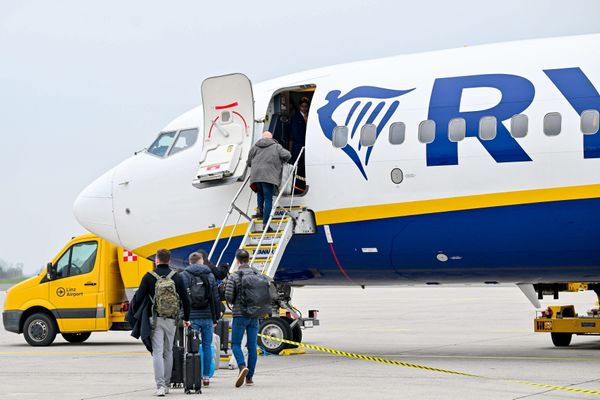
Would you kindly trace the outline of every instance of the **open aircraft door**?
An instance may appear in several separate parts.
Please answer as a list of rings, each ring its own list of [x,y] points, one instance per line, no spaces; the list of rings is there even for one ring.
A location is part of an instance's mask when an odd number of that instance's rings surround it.
[[[204,115],[203,136],[204,141],[202,158],[194,182],[194,186],[201,187],[212,184],[232,183],[243,177],[245,173],[248,154],[253,142],[254,122],[254,102],[251,82],[245,75],[237,73],[228,75],[207,78],[202,84],[201,89]]]

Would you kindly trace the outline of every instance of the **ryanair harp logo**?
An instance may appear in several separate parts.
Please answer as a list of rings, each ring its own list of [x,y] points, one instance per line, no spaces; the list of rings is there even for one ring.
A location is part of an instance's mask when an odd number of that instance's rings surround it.
[[[351,90],[343,96],[339,90],[330,91],[326,96],[327,103],[317,110],[320,125],[327,139],[332,140],[334,127],[339,126],[348,126],[348,144],[342,149],[354,163],[365,179],[368,179],[365,170],[369,162],[370,156],[374,146],[364,147],[360,145],[360,127],[366,124],[374,124],[376,128],[376,139],[380,135],[400,104],[399,97],[414,90],[395,90],[370,86],[361,86]]]

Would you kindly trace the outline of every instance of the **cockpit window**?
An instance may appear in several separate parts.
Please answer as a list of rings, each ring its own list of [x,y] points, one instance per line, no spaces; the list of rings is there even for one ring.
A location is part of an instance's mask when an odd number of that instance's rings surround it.
[[[157,156],[162,157],[166,154],[169,148],[173,142],[176,134],[176,132],[164,132],[166,133],[161,133],[158,137],[152,144],[146,152],[153,154]]]
[[[181,130],[169,154],[169,155],[173,155],[189,147],[193,146],[196,142],[198,135],[198,129],[189,129],[185,130]]]

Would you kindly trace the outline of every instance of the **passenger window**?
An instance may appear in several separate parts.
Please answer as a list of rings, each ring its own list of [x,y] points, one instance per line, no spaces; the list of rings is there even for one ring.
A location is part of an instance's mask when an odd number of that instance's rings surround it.
[[[586,110],[582,112],[581,117],[581,130],[583,134],[590,135],[595,134],[599,131],[600,125],[600,111],[591,109],[590,110]]]
[[[360,145],[364,147],[370,147],[374,145],[377,137],[377,127],[373,124],[366,124],[361,128],[360,137]]]
[[[523,138],[527,136],[528,130],[528,117],[523,114],[514,115],[511,119],[511,136],[514,138]]]
[[[346,126],[336,126],[333,131],[332,136],[332,143],[335,148],[342,148],[346,146],[348,141],[348,127]]]
[[[187,148],[192,146],[196,143],[198,135],[198,129],[189,129],[180,131],[176,141],[168,155],[175,154]]]
[[[175,137],[176,133],[174,130],[173,132],[169,132],[161,133],[158,137],[152,144],[146,152],[153,154],[157,156],[162,157],[166,154],[173,141]]]
[[[76,244],[66,251],[56,264],[57,274],[57,278],[62,278],[84,274],[91,272],[94,268],[98,245],[96,241]]]
[[[497,122],[496,117],[492,116],[485,116],[480,119],[479,126],[479,138],[482,140],[491,140],[495,139],[497,132]]]
[[[405,135],[406,127],[403,122],[396,122],[392,123],[389,129],[389,143],[395,145],[399,145],[403,143],[405,139]]]
[[[418,137],[420,142],[426,144],[432,143],[435,139],[436,126],[435,121],[431,120],[424,120],[419,125],[419,130]]]
[[[556,112],[552,112],[545,115],[544,120],[544,131],[545,135],[550,136],[555,136],[560,134],[561,130],[562,118],[560,113]]]
[[[466,135],[466,120],[463,118],[455,118],[450,121],[448,127],[448,137],[450,141],[454,142],[458,142],[464,139]]]

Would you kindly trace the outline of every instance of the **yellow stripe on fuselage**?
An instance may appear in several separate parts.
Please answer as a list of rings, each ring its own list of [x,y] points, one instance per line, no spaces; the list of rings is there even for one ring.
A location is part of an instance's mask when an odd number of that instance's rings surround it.
[[[380,219],[405,216],[419,215],[443,212],[467,210],[483,208],[538,203],[556,201],[573,200],[593,198],[600,198],[600,185],[588,185],[584,186],[529,190],[489,194],[474,195],[457,197],[409,202],[346,208],[323,211],[316,213],[317,225],[341,223]]]
[[[438,199],[345,208],[316,212],[316,220],[318,225],[343,223],[409,216],[484,208],[539,203],[546,202],[600,198],[600,184],[557,188],[526,190],[520,191],[466,196]],[[219,230],[215,228],[168,238],[138,248],[132,251],[142,257],[148,257],[154,254],[160,248],[167,248],[171,249],[214,240]],[[249,224],[241,224],[235,229],[234,236],[240,236],[244,234]],[[230,235],[232,227],[225,227],[222,237],[226,238]]]

